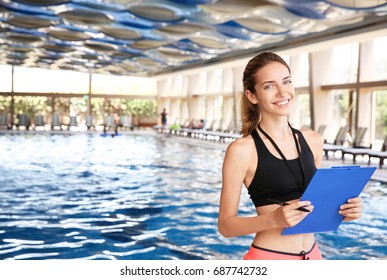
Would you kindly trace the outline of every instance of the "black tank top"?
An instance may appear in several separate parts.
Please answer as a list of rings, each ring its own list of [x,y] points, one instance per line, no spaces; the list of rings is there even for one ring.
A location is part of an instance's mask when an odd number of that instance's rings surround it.
[[[285,161],[276,157],[269,151],[256,130],[253,130],[251,134],[255,143],[259,160],[258,165],[253,180],[248,188],[248,192],[256,208],[257,207],[272,204],[269,199],[274,199],[283,201],[287,201],[300,198],[305,190],[306,187],[312,178],[316,170],[313,154],[302,133],[298,130],[291,128],[293,132],[297,134],[299,143],[301,148],[299,158],[287,160],[288,166]]]

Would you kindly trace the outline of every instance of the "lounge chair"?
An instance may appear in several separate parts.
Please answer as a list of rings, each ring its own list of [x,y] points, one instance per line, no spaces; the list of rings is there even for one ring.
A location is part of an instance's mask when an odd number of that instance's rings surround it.
[[[107,115],[109,116],[105,116],[104,119],[104,125],[111,127],[114,127],[115,125],[115,119],[113,115]]]
[[[210,131],[214,130],[214,126],[216,122],[215,120],[211,120],[206,121],[204,128],[204,130],[208,130]]]
[[[9,122],[8,115],[6,114],[0,114],[0,129],[11,129],[12,127],[10,123]]]
[[[60,116],[57,114],[53,114],[52,116],[51,129],[53,130],[57,127],[59,127],[60,130],[62,130],[62,124],[60,120]]]
[[[356,157],[359,156],[364,156],[368,154],[369,152],[373,151],[372,149],[372,145],[368,147],[365,147],[361,145],[362,140],[366,131],[368,129],[364,127],[360,127],[362,128],[359,128],[355,138],[353,147],[344,148],[341,150],[342,156],[342,160],[344,163],[345,159],[345,155],[352,155],[352,159],[354,164],[356,163]]]
[[[231,119],[226,123],[224,120],[222,123],[221,132],[229,133],[230,132],[234,129],[232,129],[233,127],[233,120]]]
[[[95,131],[95,126],[93,122],[93,116],[91,115],[86,115],[85,122],[85,124],[87,128],[87,130],[90,130],[92,127]]]
[[[214,131],[219,132],[223,131],[222,130],[223,122],[225,122],[221,119],[219,120],[217,120],[214,125]]]
[[[70,128],[73,127],[78,127],[78,123],[77,118],[76,116],[70,116],[69,123],[67,127],[68,130],[72,129]]]
[[[180,127],[183,128],[188,128],[190,123],[189,119],[185,119],[181,124],[180,122]]]
[[[220,120],[214,120],[214,123],[212,125],[212,131],[219,131],[221,129],[222,121]]]
[[[36,115],[34,119],[34,125],[35,129],[38,127],[43,127],[44,129],[45,123],[43,115]]]
[[[317,131],[319,134],[323,136],[326,128],[328,126],[324,125],[320,125]]]
[[[328,144],[324,143],[324,151],[326,159],[328,159],[328,153],[331,152],[335,152],[340,151],[341,153],[342,158],[343,162],[345,158],[345,154],[356,153],[355,149],[359,149],[358,152],[361,152],[360,148],[370,148],[368,147],[362,146],[363,139],[366,132],[368,128],[364,127],[359,127],[356,131],[355,136],[352,142],[351,146],[346,147],[343,145],[346,132],[343,137],[341,144]],[[357,156],[354,156],[354,162],[356,157]],[[339,130],[338,136],[341,132]]]
[[[30,124],[30,119],[28,115],[26,114],[20,114],[16,117],[18,118],[17,128],[20,129],[20,127],[25,127],[26,130],[29,130]]]
[[[344,142],[346,138],[346,135],[349,129],[348,130],[348,126],[345,126],[341,127],[336,135],[336,136],[333,143],[329,143],[325,142],[323,146],[325,157],[327,160],[329,157],[329,152],[333,152],[334,153],[337,151],[341,151],[341,150],[343,147]]]
[[[380,151],[372,150],[368,151],[367,156],[368,154],[369,159],[368,161],[368,165],[370,165],[371,159],[372,158],[378,158],[379,160],[379,168],[382,168],[384,161],[387,157],[387,137],[386,135],[383,143],[382,148]]]
[[[132,117],[129,115],[125,115],[120,118],[120,123],[121,121],[120,125],[122,128],[123,129],[128,129],[133,130],[134,128],[134,127],[132,123]]]
[[[118,134],[118,127],[115,122],[115,119],[113,115],[109,115],[104,117],[104,121],[103,130],[106,134],[109,129],[113,129],[115,132],[115,134]]]

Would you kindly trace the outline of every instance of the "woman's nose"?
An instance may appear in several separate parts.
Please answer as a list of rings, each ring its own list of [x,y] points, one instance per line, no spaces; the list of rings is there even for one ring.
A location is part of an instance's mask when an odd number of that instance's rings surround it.
[[[288,92],[288,90],[286,86],[284,85],[280,85],[279,87],[278,85],[277,95],[279,96],[283,96],[287,94]]]

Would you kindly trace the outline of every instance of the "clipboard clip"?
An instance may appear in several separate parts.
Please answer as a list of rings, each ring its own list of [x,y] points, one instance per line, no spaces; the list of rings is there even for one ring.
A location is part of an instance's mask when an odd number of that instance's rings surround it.
[[[347,170],[358,169],[361,167],[359,166],[333,166],[330,168],[335,169],[343,169]]]

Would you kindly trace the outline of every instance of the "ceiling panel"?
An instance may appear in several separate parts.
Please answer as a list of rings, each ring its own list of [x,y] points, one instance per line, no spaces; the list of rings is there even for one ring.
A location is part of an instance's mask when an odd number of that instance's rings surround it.
[[[386,26],[387,1],[369,0],[334,0],[330,1],[300,0],[124,0],[0,0],[0,64],[20,65],[53,69],[69,69],[88,72],[147,76],[215,63],[223,60],[235,58],[267,49],[279,49],[313,40],[318,40],[337,34]]]

